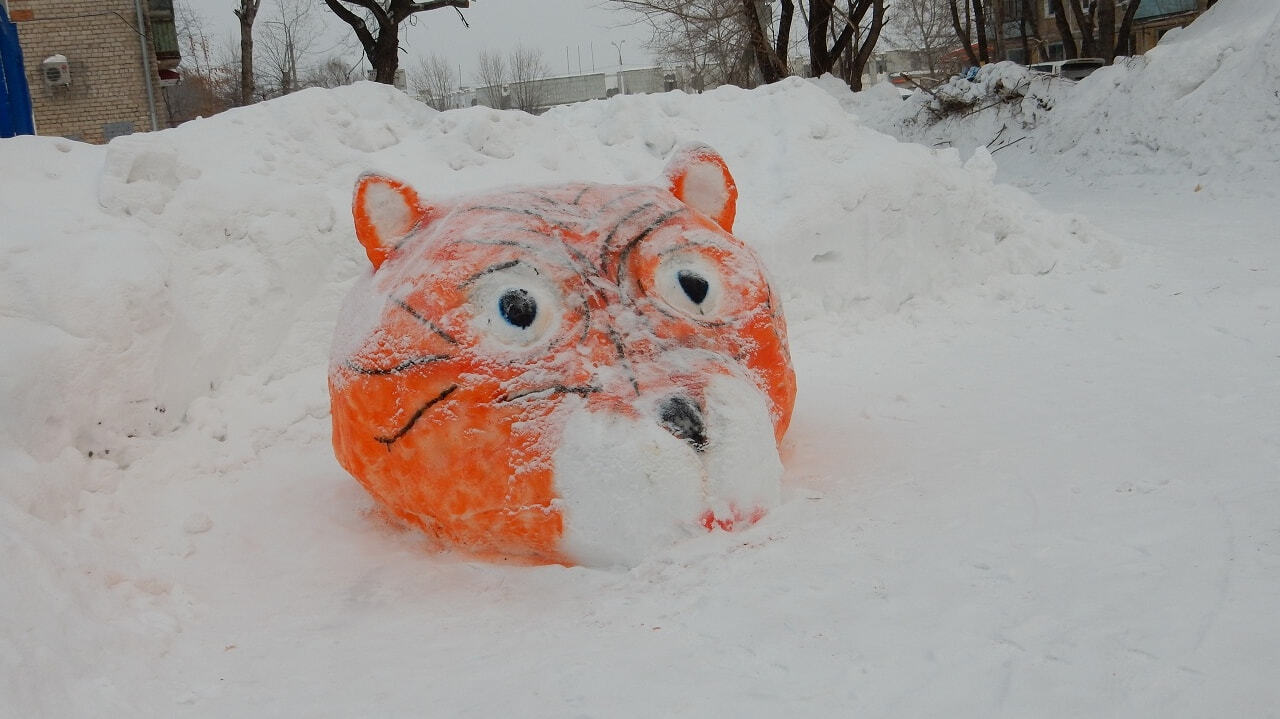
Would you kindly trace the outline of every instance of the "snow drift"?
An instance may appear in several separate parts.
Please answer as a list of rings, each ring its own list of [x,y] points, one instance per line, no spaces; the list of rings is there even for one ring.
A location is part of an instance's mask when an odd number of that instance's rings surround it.
[[[1269,618],[1277,591],[1277,344],[1273,186],[1260,182],[1274,158],[1274,101],[1261,91],[1222,109],[1231,68],[1273,89],[1275,10],[1259,0],[1222,3],[1135,68],[1102,72],[1072,90],[1108,98],[1070,110],[1081,118],[990,155],[900,144],[853,121],[875,119],[861,99],[794,80],[759,90],[615,98],[533,117],[478,108],[437,114],[379,85],[308,92],[99,148],[44,137],[0,141],[0,575],[0,715],[31,716],[487,716],[516,707],[525,715],[836,715],[853,707],[866,715],[1264,715],[1273,709],[1277,627]],[[328,345],[341,298],[366,264],[349,219],[351,184],[363,170],[386,171],[434,195],[540,182],[650,182],[677,146],[697,139],[723,152],[741,188],[736,234],[759,251],[786,306],[800,390],[787,442],[781,506],[748,531],[697,536],[625,572],[481,565],[427,550],[419,536],[383,521],[332,457],[325,379]],[[1103,182],[1157,194],[1165,173],[1273,193],[1256,207],[1212,201],[1188,188],[1103,214],[1160,231],[1105,240],[1087,221],[1053,214],[991,176],[1026,166],[1025,182],[1057,171],[1053,150],[1088,159]],[[1158,115],[1144,127],[1156,150],[1111,128],[1126,93]],[[1207,60],[1177,99],[1155,80],[1184,54]],[[1083,206],[1106,209],[1113,193],[1075,188]],[[1222,125],[1217,136],[1186,124],[1186,116]]]
[[[738,235],[764,255],[798,336],[856,323],[963,288],[997,287],[1088,261],[1098,242],[1077,222],[1046,214],[1018,190],[992,184],[990,164],[901,144],[853,124],[837,102],[798,79],[752,93],[729,88],[699,96],[628,97],[558,110],[542,117],[477,108],[439,114],[392,90],[369,83],[332,91],[312,90],[159,133],[126,137],[99,148],[51,138],[20,138],[0,144],[0,163],[5,169],[1,331],[7,339],[0,384],[5,410],[0,440],[6,470],[0,488],[6,582],[0,605],[40,641],[6,646],[6,693],[80,710],[121,693],[93,683],[34,692],[20,677],[32,669],[74,683],[93,673],[86,667],[51,671],[83,641],[100,651],[134,642],[176,643],[180,626],[211,610],[155,566],[156,554],[177,558],[224,513],[245,511],[219,492],[233,471],[263,460],[262,453],[281,442],[303,442],[325,478],[318,494],[314,477],[278,476],[258,494],[240,497],[290,528],[337,521],[376,541],[377,527],[358,513],[368,505],[333,466],[326,439],[325,360],[339,301],[365,265],[347,210],[358,173],[374,169],[412,181],[425,192],[446,193],[549,181],[635,182],[657,177],[668,154],[686,141],[708,141],[726,156],[740,183]],[[257,521],[239,528],[245,542],[262,537]],[[280,492],[309,499],[279,503]],[[113,625],[115,615],[141,624]],[[76,606],[51,606],[47,596]]]
[[[1109,181],[1160,182],[1150,175],[1194,175],[1212,190],[1254,196],[1280,178],[1280,7],[1268,0],[1238,0],[1216,4],[1190,27],[1169,31],[1155,48],[1143,56],[1124,58],[1078,82],[1055,78],[1006,62],[984,66],[972,82],[957,77],[937,89],[937,95],[973,101],[971,109],[940,115],[940,98],[918,91],[903,104],[891,92],[867,93],[850,102],[863,119],[881,130],[930,145],[946,144],[967,152],[979,145],[998,151],[1001,164],[1030,177],[1029,157],[1041,175],[1066,174]]]

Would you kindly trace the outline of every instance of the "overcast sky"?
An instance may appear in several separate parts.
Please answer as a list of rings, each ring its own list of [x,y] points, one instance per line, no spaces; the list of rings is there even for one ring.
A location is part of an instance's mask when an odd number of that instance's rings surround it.
[[[416,14],[414,26],[401,26],[401,66],[412,70],[419,57],[433,52],[447,59],[455,67],[461,66],[464,84],[473,84],[477,53],[483,50],[506,51],[520,43],[541,50],[551,76],[575,72],[592,70],[593,58],[596,70],[617,69],[619,52],[612,43],[619,44],[624,65],[643,65],[653,61],[643,46],[649,35],[645,26],[629,24],[633,15],[615,8],[603,0],[472,0],[471,7],[462,11],[471,27],[465,27],[454,10],[447,8]],[[237,21],[232,11],[238,4],[237,0],[181,0],[200,13],[206,22],[208,35],[238,44]],[[313,51],[328,51],[340,42],[347,42],[346,54],[354,64],[360,55],[353,32],[326,8],[321,0],[314,0],[317,26],[325,28],[328,35],[313,45]],[[258,21],[270,20],[278,14],[277,0],[263,0]]]

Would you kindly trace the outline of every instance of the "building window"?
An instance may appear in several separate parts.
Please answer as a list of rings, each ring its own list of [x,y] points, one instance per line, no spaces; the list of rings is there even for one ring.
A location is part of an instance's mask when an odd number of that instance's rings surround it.
[[[1006,59],[1019,64],[1026,64],[1026,59],[1025,54],[1021,48],[1007,50],[1006,55]]]
[[[1064,58],[1064,51],[1062,42],[1053,43],[1048,46],[1048,61],[1063,60]]]
[[[1054,6],[1052,0],[1044,0],[1044,17],[1048,18],[1050,17],[1054,17],[1056,14],[1054,10]]]

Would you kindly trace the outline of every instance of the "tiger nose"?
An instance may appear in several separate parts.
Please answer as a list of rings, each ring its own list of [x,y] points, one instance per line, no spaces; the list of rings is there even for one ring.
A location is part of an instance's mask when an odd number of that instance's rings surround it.
[[[698,452],[703,452],[707,442],[704,423],[701,411],[691,398],[683,395],[675,395],[664,400],[659,406],[660,424],[674,436],[685,441]]]

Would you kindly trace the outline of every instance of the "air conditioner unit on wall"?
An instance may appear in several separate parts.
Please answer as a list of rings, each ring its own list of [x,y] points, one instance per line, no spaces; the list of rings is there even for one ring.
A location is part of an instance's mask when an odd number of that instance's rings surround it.
[[[42,73],[47,86],[69,86],[71,82],[69,63],[65,56],[58,54],[46,58],[41,65]]]

